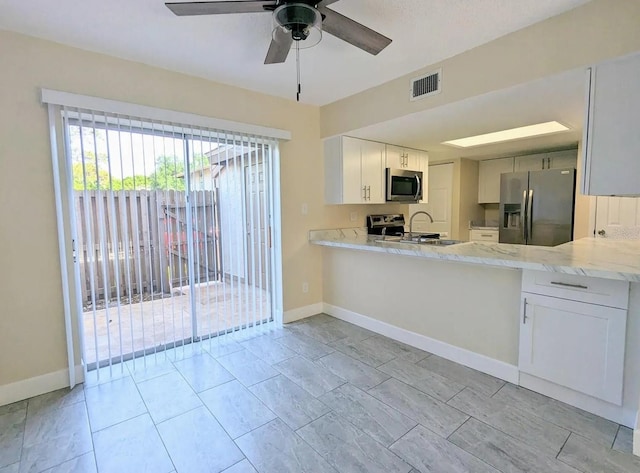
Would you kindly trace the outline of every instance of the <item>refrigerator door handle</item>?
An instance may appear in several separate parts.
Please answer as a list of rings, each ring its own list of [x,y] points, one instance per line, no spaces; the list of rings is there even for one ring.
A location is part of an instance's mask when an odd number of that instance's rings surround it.
[[[527,215],[527,221],[529,227],[527,233],[529,241],[532,237],[533,223],[533,198],[534,190],[529,188],[528,194]]]
[[[527,227],[528,223],[527,214],[527,192],[526,188],[523,192],[521,210],[521,215],[520,224],[522,228],[522,237],[524,244],[526,244],[527,238]]]

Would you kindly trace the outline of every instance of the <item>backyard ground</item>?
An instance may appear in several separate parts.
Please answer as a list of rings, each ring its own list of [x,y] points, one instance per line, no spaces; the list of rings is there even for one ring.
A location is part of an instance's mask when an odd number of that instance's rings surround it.
[[[194,334],[191,307],[191,295],[188,287],[174,289],[173,294],[152,298],[145,296],[144,300],[130,304],[114,301],[97,310],[89,309],[83,313],[85,352],[84,362],[89,365],[96,362],[165,345],[173,347],[173,343],[192,338]],[[196,319],[196,337],[205,337],[271,318],[271,306],[268,292],[257,287],[230,282],[224,283],[216,282],[200,285],[195,289]]]

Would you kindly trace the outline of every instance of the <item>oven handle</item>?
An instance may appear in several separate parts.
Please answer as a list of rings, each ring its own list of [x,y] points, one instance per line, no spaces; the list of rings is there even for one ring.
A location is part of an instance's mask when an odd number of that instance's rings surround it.
[[[415,200],[417,201],[419,200],[418,197],[420,195],[421,191],[421,182],[420,178],[418,174],[415,174],[415,178],[417,182],[417,188],[415,196]]]

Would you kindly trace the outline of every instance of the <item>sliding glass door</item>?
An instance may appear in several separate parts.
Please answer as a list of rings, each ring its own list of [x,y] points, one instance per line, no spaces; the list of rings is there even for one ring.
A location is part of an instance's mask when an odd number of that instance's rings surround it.
[[[83,343],[83,359],[88,370],[113,366],[122,362],[146,363],[147,357],[225,334],[268,323],[273,320],[273,251],[271,242],[272,192],[272,160],[277,144],[272,140],[91,111],[62,108],[72,231],[78,302]]]

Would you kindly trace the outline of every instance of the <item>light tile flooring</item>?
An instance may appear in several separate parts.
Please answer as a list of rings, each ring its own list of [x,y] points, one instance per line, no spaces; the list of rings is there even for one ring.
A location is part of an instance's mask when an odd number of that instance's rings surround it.
[[[198,346],[190,346],[162,356],[115,369],[112,378],[90,376],[86,383],[71,390],[61,390],[0,408],[0,473],[45,472],[157,473],[338,472],[466,472],[619,473],[640,472],[640,458],[631,455],[631,430],[603,419],[325,315],[319,315],[285,327],[244,332]]]

